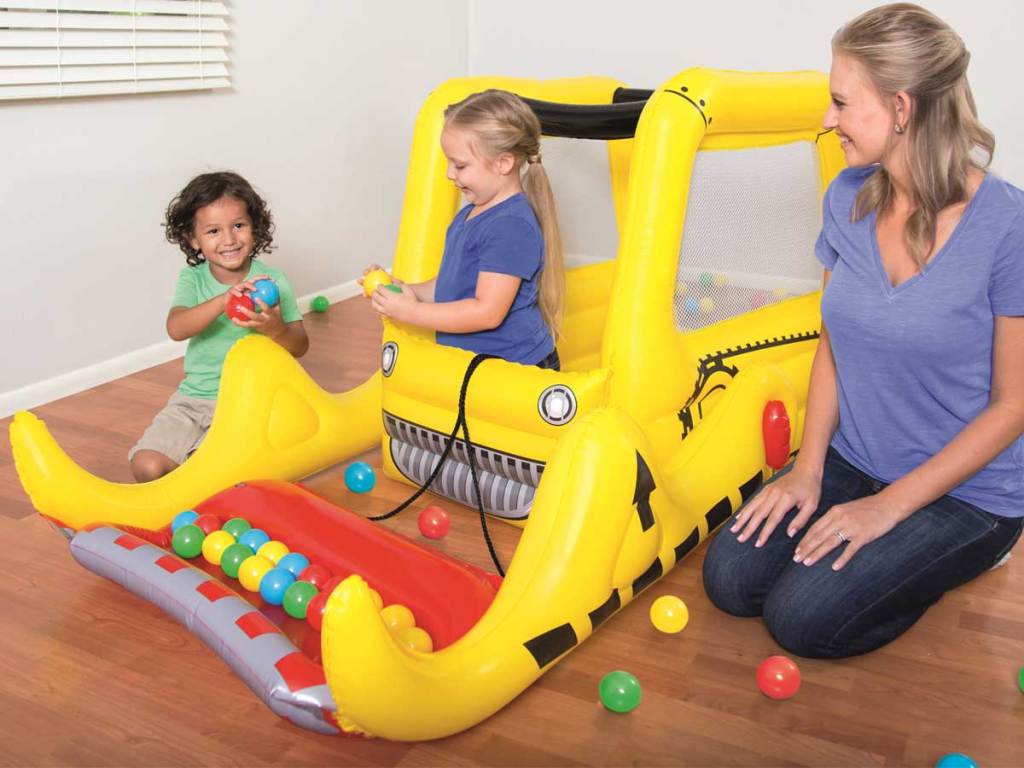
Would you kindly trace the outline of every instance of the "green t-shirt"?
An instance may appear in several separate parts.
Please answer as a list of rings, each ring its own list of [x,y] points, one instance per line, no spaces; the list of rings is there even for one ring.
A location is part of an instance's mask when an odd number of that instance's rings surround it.
[[[183,395],[213,400],[217,397],[224,359],[232,345],[239,339],[253,332],[249,329],[236,326],[223,312],[208,326],[189,340],[185,356],[185,377],[178,388]],[[221,283],[211,274],[208,262],[204,262],[195,267],[187,266],[179,274],[172,306],[193,307],[226,292],[230,286]],[[282,272],[253,258],[247,279],[266,274],[278,285],[282,318],[285,323],[302,320],[290,283]]]

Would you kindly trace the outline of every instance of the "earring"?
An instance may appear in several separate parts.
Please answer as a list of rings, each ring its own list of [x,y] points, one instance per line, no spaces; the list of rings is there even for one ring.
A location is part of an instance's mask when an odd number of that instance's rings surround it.
[[[904,130],[903,126],[898,123],[897,122],[894,126],[895,133],[899,134],[903,134]]]

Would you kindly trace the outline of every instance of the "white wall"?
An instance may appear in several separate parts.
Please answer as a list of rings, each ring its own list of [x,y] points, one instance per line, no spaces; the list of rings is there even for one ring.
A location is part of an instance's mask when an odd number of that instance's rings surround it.
[[[592,74],[616,77],[634,87],[655,88],[671,76],[691,66],[746,70],[829,69],[831,38],[837,27],[865,10],[882,4],[881,0],[810,0],[699,2],[692,0],[635,0],[629,3],[607,0],[516,0],[514,22],[509,21],[508,4],[491,0],[470,0],[469,59],[470,73],[547,78]],[[994,169],[1017,186],[1024,186],[1024,101],[1020,94],[1020,37],[1024,24],[1024,5],[1013,0],[920,0],[958,31],[972,53],[969,75],[982,120],[998,138]]]
[[[163,326],[183,254],[164,241],[161,223],[168,200],[196,173],[225,167],[239,171],[264,193],[277,220],[276,250],[269,259],[288,273],[299,295],[320,292],[353,279],[369,261],[390,262],[396,237],[413,123],[420,105],[435,85],[467,71],[467,0],[412,0],[324,2],[320,0],[241,0],[231,3],[231,90],[201,93],[0,103],[0,327],[4,336],[0,381],[0,416],[82,387],[174,355]]]

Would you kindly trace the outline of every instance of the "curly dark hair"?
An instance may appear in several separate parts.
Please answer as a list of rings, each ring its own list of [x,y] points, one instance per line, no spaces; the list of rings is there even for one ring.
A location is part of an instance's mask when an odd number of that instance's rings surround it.
[[[168,241],[179,246],[186,256],[187,263],[191,266],[196,266],[206,260],[201,252],[193,248],[190,241],[194,237],[195,217],[197,211],[225,196],[231,197],[243,202],[252,221],[254,242],[251,257],[271,250],[274,227],[272,216],[266,203],[243,177],[229,170],[202,174],[192,179],[186,186],[170,203],[166,211],[165,234]]]

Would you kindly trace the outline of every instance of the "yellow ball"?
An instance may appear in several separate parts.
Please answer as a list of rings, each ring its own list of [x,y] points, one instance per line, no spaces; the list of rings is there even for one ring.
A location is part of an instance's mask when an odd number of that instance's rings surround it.
[[[403,605],[399,604],[393,604],[385,607],[380,611],[381,617],[392,633],[398,633],[408,628],[415,626],[415,619],[410,609]]]
[[[265,543],[257,549],[257,554],[266,558],[276,565],[281,558],[290,552],[289,548],[281,541],[272,540]]]
[[[687,291],[688,285],[683,279],[676,283],[676,288],[675,292],[677,296],[684,296]]]
[[[722,273],[715,273],[713,277],[713,283],[715,287],[721,288],[727,286],[729,281],[728,276]]]
[[[715,303],[713,299],[709,297],[702,297],[700,301],[699,305],[701,313],[708,314],[714,309]]]
[[[253,555],[242,562],[238,572],[238,578],[243,587],[250,592],[258,592],[261,580],[266,573],[274,567],[274,564],[266,557],[259,555]]]
[[[372,599],[378,611],[380,611],[383,607],[383,601],[379,593],[375,590],[371,588],[369,591]]]
[[[782,300],[787,297],[787,293],[786,288],[778,287],[772,290],[772,295],[773,299],[778,300]]]
[[[413,626],[401,630],[397,635],[397,640],[412,650],[427,653],[432,652],[433,648],[432,639],[426,631],[419,627]]]
[[[235,543],[235,537],[228,532],[223,530],[216,530],[205,536],[202,546],[202,553],[205,559],[212,564],[219,565],[224,550],[230,545]]]
[[[665,633],[678,633],[688,624],[688,610],[684,602],[678,597],[671,595],[665,595],[656,599],[653,603],[650,610],[651,621],[658,630]]]
[[[388,273],[380,269],[369,272],[363,279],[363,289],[365,297],[370,297],[379,286],[384,285],[388,285],[392,283],[392,279]]]

